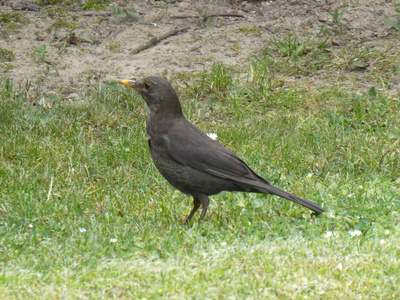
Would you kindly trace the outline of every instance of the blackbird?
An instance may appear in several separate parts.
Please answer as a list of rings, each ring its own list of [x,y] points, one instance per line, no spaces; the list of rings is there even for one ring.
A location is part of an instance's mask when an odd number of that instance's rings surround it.
[[[205,217],[209,204],[209,196],[225,191],[235,191],[271,194],[290,200],[308,208],[317,213],[325,212],[323,208],[314,203],[282,190],[272,185],[266,180],[258,175],[231,151],[209,137],[184,117],[179,99],[171,84],[165,78],[155,77],[149,77],[139,80],[132,79],[119,81],[119,83],[137,90],[144,99],[148,107],[147,124],[147,138],[152,158],[156,167],[170,184],[182,192],[193,197],[193,208],[186,219],[187,224],[202,205],[201,220]]]

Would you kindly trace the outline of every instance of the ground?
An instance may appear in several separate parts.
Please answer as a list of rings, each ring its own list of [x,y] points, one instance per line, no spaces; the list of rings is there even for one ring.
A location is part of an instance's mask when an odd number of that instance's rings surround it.
[[[249,56],[253,54],[262,54],[266,46],[294,32],[302,39],[314,37],[324,31],[329,43],[337,49],[351,49],[363,47],[365,51],[383,46],[382,51],[389,55],[398,47],[398,35],[383,21],[385,17],[395,20],[397,15],[393,1],[305,1],[301,0],[281,1],[117,1],[101,10],[82,10],[82,5],[63,6],[59,4],[43,6],[32,6],[32,4],[45,1],[16,0],[12,1],[2,0],[0,8],[3,13],[22,13],[22,20],[15,22],[15,29],[3,20],[1,31],[0,48],[13,52],[13,59],[3,60],[0,70],[0,78],[12,78],[14,82],[25,85],[28,80],[31,84],[30,95],[33,100],[41,99],[44,94],[54,93],[65,98],[79,98],[89,86],[96,86],[100,83],[125,78],[138,78],[150,75],[164,75],[187,78],[196,72],[208,71],[213,62],[220,62],[232,67],[243,69],[248,68]],[[345,65],[336,72],[325,69],[307,76],[285,74],[285,82],[312,80],[314,87],[340,82],[346,85],[355,80],[347,80],[347,73],[351,72],[354,79],[354,70]],[[188,28],[162,40],[154,46],[134,54],[135,49],[173,30]],[[355,90],[360,85],[368,85],[371,78],[367,75],[373,72],[374,65],[368,65],[368,72],[358,71]],[[388,88],[397,93],[396,79]],[[235,16],[222,16],[206,17],[212,14],[232,14]],[[178,18],[178,16],[192,16],[189,18]]]

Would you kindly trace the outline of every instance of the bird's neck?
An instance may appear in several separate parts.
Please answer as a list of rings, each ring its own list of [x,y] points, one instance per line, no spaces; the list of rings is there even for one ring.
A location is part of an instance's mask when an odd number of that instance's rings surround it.
[[[156,132],[160,133],[164,132],[168,132],[173,125],[180,119],[184,118],[181,108],[177,109],[166,109],[163,107],[156,107],[154,106],[149,109],[147,119],[147,131],[150,136]]]
[[[177,103],[163,105],[161,104],[155,104],[150,107],[149,110],[150,115],[152,119],[157,120],[162,120],[162,122],[166,122],[168,120],[172,120],[183,117],[183,114],[181,106],[179,102]]]

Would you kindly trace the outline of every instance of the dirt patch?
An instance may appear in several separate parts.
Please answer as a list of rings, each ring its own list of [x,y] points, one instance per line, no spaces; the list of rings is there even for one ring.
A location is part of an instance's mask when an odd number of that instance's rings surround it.
[[[383,21],[384,17],[396,19],[396,12],[392,1],[361,0],[357,1],[305,1],[299,0],[279,1],[115,1],[114,6],[121,12],[132,7],[137,11],[122,18],[122,14],[109,9],[102,11],[84,11],[76,7],[60,13],[57,9],[58,5],[43,7],[34,6],[34,1],[20,0],[1,0],[0,5],[1,13],[19,13],[30,22],[13,31],[7,29],[7,24],[3,23],[1,29],[0,48],[11,50],[15,58],[11,61],[1,62],[0,75],[2,79],[10,77],[17,83],[24,84],[29,80],[32,85],[32,97],[40,97],[42,93],[53,92],[67,97],[72,93],[80,94],[89,86],[115,79],[167,74],[171,75],[189,74],[209,69],[212,62],[222,62],[227,65],[242,69],[248,66],[249,56],[253,53],[261,53],[269,41],[283,37],[289,32],[297,32],[303,36],[315,35],[323,28],[333,28],[343,25],[347,38],[334,40],[335,46],[342,47],[347,43],[357,43],[371,48],[391,39],[394,44],[398,46],[398,34],[389,34],[391,29]],[[174,30],[183,28],[187,29],[162,40],[153,46],[135,54],[135,50],[152,40]],[[323,85],[331,82],[343,75],[339,72],[328,76],[321,71],[319,76],[314,76],[316,85]]]

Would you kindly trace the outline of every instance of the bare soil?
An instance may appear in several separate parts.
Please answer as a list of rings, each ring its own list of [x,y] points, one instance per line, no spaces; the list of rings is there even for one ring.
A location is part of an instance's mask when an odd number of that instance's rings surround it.
[[[393,44],[399,46],[398,39],[399,35],[383,22],[384,17],[397,19],[393,1],[378,0],[340,1],[319,0],[311,1],[302,0],[248,1],[205,0],[199,1],[114,1],[115,7],[121,10],[134,7],[137,13],[124,18],[109,9],[102,11],[83,11],[78,6],[63,13],[51,12],[57,5],[42,7],[37,12],[38,7],[30,6],[36,1],[22,0],[0,0],[0,13],[20,12],[30,22],[11,34],[5,28],[5,24],[1,27],[0,48],[11,50],[16,58],[10,62],[0,62],[3,66],[0,70],[0,79],[10,77],[17,83],[24,84],[29,80],[32,85],[32,97],[40,97],[44,93],[52,92],[66,98],[81,95],[87,87],[122,78],[138,78],[150,75],[164,75],[190,74],[208,69],[213,62],[221,62],[229,66],[245,69],[248,65],[250,54],[260,54],[271,40],[286,36],[288,32],[296,32],[304,36],[316,34],[320,31],[322,26],[331,27],[336,26],[332,12],[341,11],[340,22],[345,27],[347,39],[335,38],[336,45],[341,48],[347,43],[357,43],[372,48],[391,40]],[[187,28],[160,41],[151,47],[135,53],[139,47],[174,30]],[[329,84],[342,74],[338,73],[313,77],[316,85]],[[41,56],[33,50],[45,43],[48,58]],[[4,67],[6,63],[14,67],[10,68]],[[398,87],[392,87],[394,91],[398,91]]]

